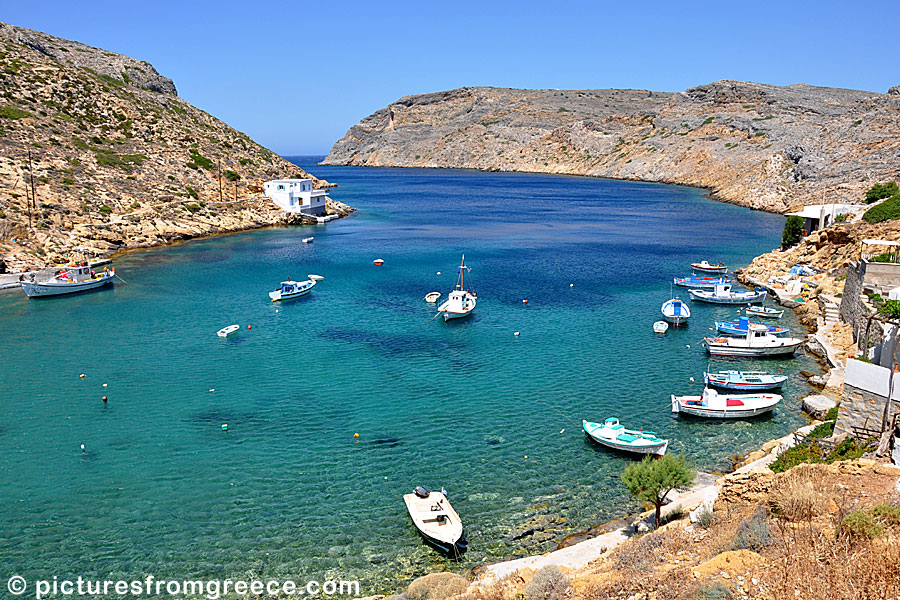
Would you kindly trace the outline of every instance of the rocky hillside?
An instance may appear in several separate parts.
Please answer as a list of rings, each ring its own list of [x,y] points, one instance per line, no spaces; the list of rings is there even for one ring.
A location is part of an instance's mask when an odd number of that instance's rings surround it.
[[[335,144],[324,164],[341,165],[472,168],[486,170],[562,173],[682,184],[709,188],[717,199],[781,213],[796,205],[836,201],[858,201],[873,181],[897,178],[900,162],[900,89],[892,88],[888,94],[798,85],[783,87],[734,81],[720,81],[675,93],[626,90],[524,90],[477,87],[405,97],[363,119]]]
[[[281,212],[260,195],[262,182],[270,178],[309,175],[222,122],[177,97],[175,85],[146,62],[0,22],[0,270],[16,271],[59,262],[66,258],[109,254],[119,249],[153,245],[206,234],[252,228],[283,222]]]

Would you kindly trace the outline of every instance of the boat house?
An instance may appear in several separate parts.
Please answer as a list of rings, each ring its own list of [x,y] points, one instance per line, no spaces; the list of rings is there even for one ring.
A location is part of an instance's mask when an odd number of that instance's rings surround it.
[[[299,213],[316,216],[326,215],[326,201],[327,195],[326,190],[313,188],[313,183],[311,179],[283,179],[268,181],[264,184],[264,194],[269,197],[284,211],[290,213]]]

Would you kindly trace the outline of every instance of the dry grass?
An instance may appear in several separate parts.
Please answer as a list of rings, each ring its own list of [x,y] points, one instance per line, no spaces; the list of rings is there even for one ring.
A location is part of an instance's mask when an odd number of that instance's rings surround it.
[[[827,468],[823,465],[811,464],[798,466],[776,477],[773,483],[769,497],[769,503],[774,514],[791,521],[809,521],[827,511],[830,499],[826,492]]]

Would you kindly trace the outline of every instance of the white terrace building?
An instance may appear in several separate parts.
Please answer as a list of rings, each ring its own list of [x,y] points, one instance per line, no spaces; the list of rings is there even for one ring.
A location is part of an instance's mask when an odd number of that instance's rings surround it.
[[[285,179],[269,181],[264,184],[264,194],[269,197],[283,210],[290,213],[300,213],[317,216],[326,215],[326,200],[327,194],[326,190],[317,190],[313,188],[313,183],[311,179]]]

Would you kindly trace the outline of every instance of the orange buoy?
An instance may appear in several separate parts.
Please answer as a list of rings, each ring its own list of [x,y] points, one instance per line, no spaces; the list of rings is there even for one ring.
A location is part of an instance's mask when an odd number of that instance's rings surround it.
[[[103,402],[107,402],[107,396],[102,396],[102,400]]]
[[[359,433],[354,433],[354,438],[357,439],[359,438]]]
[[[247,328],[249,330],[251,329],[251,325],[248,325]]]
[[[528,302],[528,300],[527,299],[523,299],[523,304],[527,304]]]

